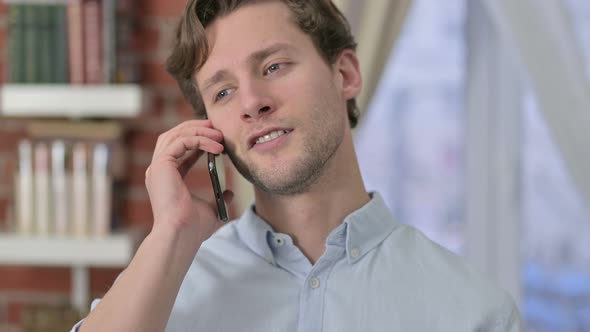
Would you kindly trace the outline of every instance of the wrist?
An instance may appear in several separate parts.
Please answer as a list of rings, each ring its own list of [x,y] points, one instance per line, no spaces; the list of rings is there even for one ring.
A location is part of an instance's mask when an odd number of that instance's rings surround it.
[[[180,227],[175,226],[164,223],[155,224],[155,223],[148,237],[156,243],[164,244],[166,246],[170,246],[177,254],[185,254],[192,259],[200,247],[202,242],[193,229],[192,231],[188,226]]]

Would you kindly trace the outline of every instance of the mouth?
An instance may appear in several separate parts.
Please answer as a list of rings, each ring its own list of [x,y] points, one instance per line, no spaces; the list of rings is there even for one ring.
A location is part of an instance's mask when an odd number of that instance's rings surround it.
[[[248,141],[250,149],[256,145],[267,143],[276,139],[293,131],[290,129],[269,129],[262,132],[254,134]]]

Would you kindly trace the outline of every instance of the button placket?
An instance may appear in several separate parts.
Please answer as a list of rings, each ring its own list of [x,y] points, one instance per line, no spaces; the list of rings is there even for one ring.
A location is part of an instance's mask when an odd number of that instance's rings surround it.
[[[355,247],[353,248],[352,248],[350,252],[350,256],[353,258],[356,258],[360,256],[360,249],[356,247]]]
[[[316,277],[312,277],[309,282],[309,284],[312,289],[316,289],[320,287],[320,279]]]
[[[280,247],[281,245],[282,247],[285,243],[285,240],[281,237],[277,237],[273,240],[275,240],[275,244]]]

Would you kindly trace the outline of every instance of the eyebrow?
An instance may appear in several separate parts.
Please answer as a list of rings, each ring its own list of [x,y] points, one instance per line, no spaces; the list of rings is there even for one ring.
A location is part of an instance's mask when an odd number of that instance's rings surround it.
[[[249,63],[259,63],[268,57],[282,50],[288,50],[293,48],[290,44],[284,43],[279,42],[260,50],[254,52],[249,55],[248,56],[246,61]],[[203,92],[207,91],[210,88],[214,85],[222,81],[229,76],[229,72],[227,70],[223,69],[218,71],[212,76],[204,82],[203,88]]]

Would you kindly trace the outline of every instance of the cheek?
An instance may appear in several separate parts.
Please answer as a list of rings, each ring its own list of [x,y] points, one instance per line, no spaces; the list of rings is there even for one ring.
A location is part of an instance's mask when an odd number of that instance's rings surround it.
[[[239,129],[236,125],[225,119],[222,121],[215,121],[212,119],[213,126],[223,134],[224,144],[235,151],[235,150],[241,146],[238,144],[241,140],[239,134]]]

